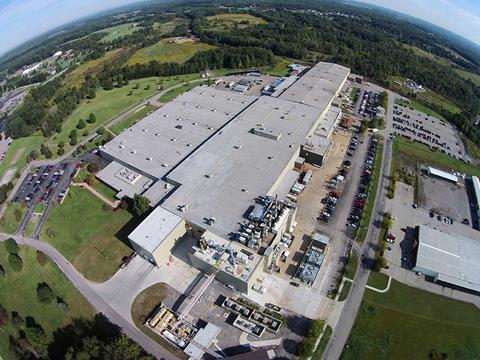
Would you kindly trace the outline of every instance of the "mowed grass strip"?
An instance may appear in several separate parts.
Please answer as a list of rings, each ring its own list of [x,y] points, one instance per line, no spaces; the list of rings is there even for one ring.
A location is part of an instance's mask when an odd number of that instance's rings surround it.
[[[43,136],[39,135],[31,135],[31,136],[15,139],[13,141],[9,147],[7,153],[5,157],[0,163],[0,179],[2,179],[6,172],[10,170],[13,172],[21,171],[26,164],[27,157],[31,150],[35,150],[39,151],[41,143],[46,140]]]
[[[148,63],[153,60],[163,63],[168,63],[172,62],[181,64],[184,63],[196,54],[196,53],[214,48],[214,46],[200,42],[187,39],[178,41],[171,39],[164,39],[156,44],[141,49],[134,53],[127,63],[129,65]]]
[[[77,187],[71,187],[63,203],[54,207],[51,212],[41,234],[41,238],[54,246],[89,280],[100,282],[105,281],[113,275],[118,269],[123,257],[130,254],[132,250],[125,244],[129,242],[126,236],[129,230],[124,230],[132,226],[132,215],[124,210],[113,211],[100,200],[88,191]]]
[[[118,25],[107,28],[97,31],[95,32],[98,33],[107,33],[107,35],[103,37],[100,41],[103,42],[110,42],[124,36],[132,34],[135,31],[141,29],[136,23],[126,23],[124,24]]]
[[[229,14],[224,14],[208,16],[207,21],[211,26],[216,27],[222,26],[225,27],[230,28],[236,25],[240,25],[242,27],[261,24],[266,24],[267,22],[263,19],[249,14],[243,13],[233,13]]]
[[[406,166],[416,169],[417,163],[438,167],[446,171],[450,171],[453,170],[470,175],[480,176],[480,168],[474,165],[465,163],[439,151],[432,150],[427,146],[423,144],[402,138],[398,137],[394,139],[393,150],[393,159],[394,169],[397,169]]]
[[[8,205],[3,216],[0,220],[0,231],[5,233],[12,234],[16,233],[21,222],[26,212],[26,206],[22,203],[17,202],[13,202]]]
[[[172,89],[167,92],[160,97],[160,101],[163,103],[166,103],[171,101],[181,94],[190,90],[194,88],[195,87],[205,84],[205,82],[189,82],[191,83],[186,83],[181,86],[174,89]]]
[[[146,105],[140,109],[136,111],[125,119],[120,122],[109,127],[110,130],[117,135],[121,133],[125,129],[131,126],[137,122],[145,117],[152,112],[158,109],[158,107],[151,105]]]
[[[341,358],[346,359],[428,359],[434,350],[438,353],[446,353],[449,359],[471,359],[478,358],[480,351],[479,341],[480,337],[480,310],[472,304],[461,302],[404,285],[392,279],[391,289],[386,293],[382,294],[367,290],[351,334]]]
[[[54,331],[69,324],[75,318],[91,319],[95,311],[88,302],[76,289],[50,259],[44,266],[40,265],[36,258],[36,250],[20,246],[20,255],[23,260],[23,268],[20,273],[15,273],[10,267],[7,259],[8,254],[3,243],[0,243],[0,264],[4,267],[6,274],[5,278],[0,278],[0,303],[8,312],[17,311],[24,319],[28,316],[32,316],[38,324],[42,326],[48,336],[48,340],[52,340]],[[55,301],[51,304],[43,304],[38,301],[36,291],[38,283],[47,282],[55,295],[65,300],[68,305],[69,310],[66,314],[61,311]],[[18,330],[8,321],[6,325],[1,328],[0,335],[0,353],[4,360],[13,360],[18,358],[9,352],[9,335],[18,336]]]

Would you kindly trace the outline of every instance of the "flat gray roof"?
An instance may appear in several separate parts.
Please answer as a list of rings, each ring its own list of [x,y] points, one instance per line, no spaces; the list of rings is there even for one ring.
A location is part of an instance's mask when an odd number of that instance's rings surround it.
[[[255,197],[266,194],[273,195],[277,189],[271,189],[284,174],[290,161],[298,156],[300,145],[304,143],[307,135],[318,123],[322,110],[313,107],[276,98],[265,96],[260,98],[201,147],[167,176],[168,181],[182,185],[161,205],[198,225],[205,226],[205,219],[215,216],[216,222],[207,228],[224,237],[230,232],[235,231],[242,216],[253,203]],[[187,205],[186,212],[179,211],[177,207]],[[259,132],[253,134],[252,128]]]
[[[226,123],[257,98],[252,96],[247,96],[233,92],[218,91],[208,86],[200,86],[185,93],[124,131],[107,144],[101,148],[101,152],[134,170],[158,179],[162,177]]]
[[[307,72],[297,81],[278,97],[280,98],[298,102],[316,107],[325,110],[330,104],[350,72],[349,68],[336,64],[323,62],[319,62]]]
[[[419,241],[416,266],[438,274],[438,280],[465,288],[480,291],[480,238],[472,239],[458,235],[451,235],[423,225],[419,227]]]
[[[161,207],[157,207],[149,214],[147,218],[128,235],[128,238],[147,251],[153,253],[162,243],[169,234],[184,220],[179,216]]]
[[[216,338],[219,333],[221,329],[217,326],[209,322],[205,327],[200,329],[195,335],[193,339],[187,346],[184,351],[188,355],[190,356],[192,360],[201,360],[204,354],[203,348],[209,348],[214,339]]]

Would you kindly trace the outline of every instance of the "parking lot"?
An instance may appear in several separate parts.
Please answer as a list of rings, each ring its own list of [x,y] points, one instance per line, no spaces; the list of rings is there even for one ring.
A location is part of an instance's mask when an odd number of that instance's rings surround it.
[[[459,137],[457,132],[451,124],[442,121],[432,116],[423,113],[410,107],[404,106],[400,104],[395,104],[393,112],[393,124],[394,134],[402,136],[422,143],[434,149],[438,149],[443,152],[455,158],[460,159],[469,160],[465,155],[465,149],[463,143]]]
[[[470,205],[465,184],[457,185],[437,178],[433,178],[424,174],[419,177],[420,189],[420,201],[419,206],[427,211],[435,210],[434,212],[450,218],[457,222],[461,222],[468,218],[468,223],[472,223]]]
[[[66,194],[70,183],[81,165],[66,160],[55,165],[48,165],[40,167],[26,177],[12,201],[25,203],[27,206],[27,212],[19,228],[19,232],[22,233],[31,217],[35,208],[38,203],[44,203],[48,206],[42,218],[48,216],[48,210],[53,202],[61,202]]]
[[[354,114],[358,116],[369,120],[377,116],[379,103],[380,99],[380,95],[378,93],[368,90],[362,88],[360,91],[357,102],[354,107]]]

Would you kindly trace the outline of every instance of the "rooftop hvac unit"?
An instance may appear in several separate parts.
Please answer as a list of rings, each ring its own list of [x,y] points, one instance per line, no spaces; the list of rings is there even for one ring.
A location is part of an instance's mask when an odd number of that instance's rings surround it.
[[[191,124],[195,126],[199,124],[197,122],[193,122],[193,123]]]
[[[145,128],[141,131],[145,132],[149,131]]]
[[[205,177],[210,179],[212,176],[212,174],[206,174]]]
[[[186,104],[187,106],[187,102],[183,102],[184,107]]]
[[[136,154],[137,151],[136,150],[132,150],[131,152],[132,154]]]
[[[185,145],[188,147],[191,147],[193,145],[189,143]]]
[[[161,166],[166,168],[167,166],[168,168],[168,163],[162,163],[162,165]]]
[[[155,137],[156,135],[157,137],[160,136],[160,133],[155,133]]]
[[[237,149],[241,149],[241,145],[235,145],[234,148]]]
[[[214,108],[211,109],[212,112],[216,112],[217,110]]]
[[[148,157],[146,158],[148,161],[152,161],[154,159],[152,157]]]
[[[164,114],[164,117],[167,118],[168,118],[168,114]]]
[[[177,141],[176,140],[176,138],[171,138],[170,140],[173,142]]]
[[[123,149],[124,147],[124,145],[119,145],[119,148]]]

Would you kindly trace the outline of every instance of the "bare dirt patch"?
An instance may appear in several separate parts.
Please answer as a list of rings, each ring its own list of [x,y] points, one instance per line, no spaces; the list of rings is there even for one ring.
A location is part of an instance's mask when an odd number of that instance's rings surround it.
[[[25,152],[25,148],[22,148],[18,149],[11,161],[10,164],[11,165],[15,165],[20,158],[23,154]]]

